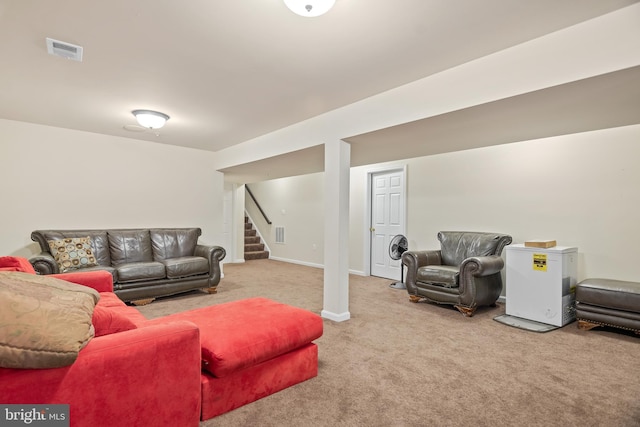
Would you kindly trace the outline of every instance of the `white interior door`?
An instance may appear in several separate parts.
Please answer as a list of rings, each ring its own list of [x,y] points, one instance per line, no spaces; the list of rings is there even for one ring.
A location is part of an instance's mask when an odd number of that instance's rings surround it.
[[[401,275],[401,260],[392,260],[389,254],[389,245],[392,238],[397,235],[405,233],[405,177],[404,170],[396,170],[371,174],[371,223],[370,227],[371,243],[371,275],[400,281]]]

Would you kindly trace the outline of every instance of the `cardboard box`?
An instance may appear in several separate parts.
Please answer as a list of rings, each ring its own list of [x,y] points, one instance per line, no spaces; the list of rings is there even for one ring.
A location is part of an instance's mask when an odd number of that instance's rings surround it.
[[[555,247],[556,245],[556,241],[554,240],[528,240],[530,241],[525,241],[524,246],[526,247],[547,248]]]

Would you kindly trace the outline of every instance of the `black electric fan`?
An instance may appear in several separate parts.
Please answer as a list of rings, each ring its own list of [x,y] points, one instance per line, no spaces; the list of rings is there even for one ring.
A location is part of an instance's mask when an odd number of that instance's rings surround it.
[[[391,239],[389,247],[389,254],[392,260],[401,260],[402,254],[408,250],[408,242],[406,237],[402,235],[396,235]],[[396,289],[406,289],[406,286],[404,282],[404,267],[401,262],[401,282],[395,282],[390,284],[390,287]]]

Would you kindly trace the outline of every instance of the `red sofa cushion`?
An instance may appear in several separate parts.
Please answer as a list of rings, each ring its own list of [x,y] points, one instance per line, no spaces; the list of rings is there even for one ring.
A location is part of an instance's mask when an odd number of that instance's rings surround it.
[[[321,317],[310,311],[276,302],[265,298],[251,298],[173,314],[156,320],[164,322],[178,320],[187,320],[197,325],[200,330],[203,364],[203,368],[215,376],[221,378],[241,369],[266,361],[301,347],[322,336],[323,330],[323,322]]]
[[[134,329],[148,320],[135,308],[128,306],[113,293],[107,292],[101,292],[99,301],[94,309],[92,320],[96,337],[129,330]]]
[[[137,328],[134,322],[125,315],[122,314],[110,307],[96,306],[93,313],[92,321],[95,331],[95,335],[96,337],[129,330]]]

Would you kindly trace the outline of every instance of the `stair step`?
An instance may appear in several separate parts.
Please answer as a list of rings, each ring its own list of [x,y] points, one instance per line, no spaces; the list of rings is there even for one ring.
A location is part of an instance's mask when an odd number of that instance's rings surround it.
[[[245,253],[250,252],[264,251],[264,244],[260,243],[256,243],[254,244],[245,244],[244,249],[245,247]]]
[[[270,254],[269,252],[264,250],[265,246],[262,242],[260,236],[257,235],[257,230],[253,228],[253,224],[248,220],[250,219],[245,215],[245,234],[244,257],[245,260],[268,259]]]
[[[269,258],[269,252],[265,251],[254,251],[250,252],[245,252],[244,257],[245,260],[265,259]]]

